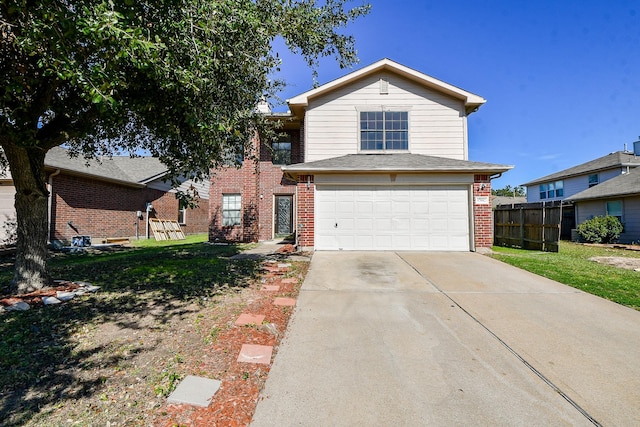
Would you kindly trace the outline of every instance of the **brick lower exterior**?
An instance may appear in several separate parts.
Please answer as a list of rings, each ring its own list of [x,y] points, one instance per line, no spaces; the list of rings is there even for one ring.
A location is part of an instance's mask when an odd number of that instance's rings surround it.
[[[274,237],[274,214],[275,195],[292,195],[294,199],[295,232],[298,246],[305,249],[313,249],[315,241],[314,230],[314,198],[315,190],[314,177],[310,175],[297,176],[297,183],[289,180],[282,173],[281,166],[272,164],[270,151],[263,146],[258,160],[245,162],[241,168],[222,168],[212,171],[210,198],[210,220],[209,237],[210,241],[231,241],[252,242],[260,240],[268,240]],[[473,187],[473,218],[474,248],[491,247],[493,242],[492,209],[490,204],[476,204],[477,196],[490,196],[491,184],[489,175],[475,175]],[[241,194],[242,202],[241,224],[233,227],[222,227],[222,199],[224,194]],[[302,162],[302,142],[298,133],[292,132],[292,163]]]
[[[312,176],[303,175],[298,177],[297,190],[297,218],[298,222],[297,235],[297,245],[305,250],[312,250],[314,247],[315,206],[314,205],[315,188],[314,177]]]
[[[493,244],[493,215],[492,206],[490,202],[491,188],[491,183],[489,175],[475,175],[473,187],[473,211],[475,248],[490,248]],[[486,204],[476,204],[476,197],[484,197],[490,201]]]
[[[150,214],[150,218],[177,220],[179,205],[174,193],[146,188],[136,188],[63,173],[52,178],[51,201],[50,240],[70,241],[76,235],[90,235],[93,243],[100,243],[108,238],[122,238],[145,237],[146,226],[145,215],[146,202],[152,202],[154,209]],[[185,234],[190,234],[206,232],[208,228],[208,200],[200,199],[198,208],[188,209],[186,213],[186,224],[180,226]],[[143,219],[138,219],[136,211],[142,211]]]
[[[226,167],[213,170],[211,175],[210,198],[210,214],[209,241],[252,242],[272,239],[274,237],[275,197],[279,195],[287,195],[293,197],[292,209],[295,209],[296,182],[286,179],[281,169],[281,165],[273,164],[270,150],[262,145],[258,160],[246,160],[240,168]],[[241,225],[229,227],[222,225],[222,202],[224,194],[241,194]],[[291,131],[291,163],[297,163],[302,161],[301,143],[298,131]],[[257,150],[259,143],[256,139],[253,143]]]

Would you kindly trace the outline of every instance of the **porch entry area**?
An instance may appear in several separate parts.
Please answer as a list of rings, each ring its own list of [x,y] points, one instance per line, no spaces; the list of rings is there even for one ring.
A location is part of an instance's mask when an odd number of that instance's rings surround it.
[[[274,211],[275,215],[274,222],[274,231],[275,237],[280,237],[287,236],[293,233],[293,195],[275,195],[275,207]]]

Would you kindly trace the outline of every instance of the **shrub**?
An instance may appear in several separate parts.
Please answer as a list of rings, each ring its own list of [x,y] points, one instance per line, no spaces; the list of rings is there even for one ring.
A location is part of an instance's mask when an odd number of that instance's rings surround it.
[[[618,239],[623,230],[623,226],[617,217],[611,216],[598,216],[600,217],[595,217],[580,224],[577,229],[579,234],[583,240],[589,243],[610,243]]]

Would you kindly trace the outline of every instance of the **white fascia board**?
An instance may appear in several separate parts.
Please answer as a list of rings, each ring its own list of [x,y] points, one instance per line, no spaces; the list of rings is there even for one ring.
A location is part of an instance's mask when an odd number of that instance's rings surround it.
[[[487,101],[482,97],[415,70],[400,64],[389,59],[385,58],[370,65],[339,78],[309,91],[303,93],[287,100],[287,102],[290,106],[307,107],[310,99],[325,94],[368,75],[383,70],[388,70],[415,82],[449,95],[455,98],[464,100],[466,105],[472,107],[478,107]]]

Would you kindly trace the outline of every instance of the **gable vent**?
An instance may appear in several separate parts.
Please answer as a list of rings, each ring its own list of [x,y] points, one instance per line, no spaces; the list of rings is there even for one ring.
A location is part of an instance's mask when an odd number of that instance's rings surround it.
[[[383,78],[379,80],[379,87],[380,93],[381,95],[385,95],[389,93],[388,90],[388,80]]]

